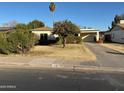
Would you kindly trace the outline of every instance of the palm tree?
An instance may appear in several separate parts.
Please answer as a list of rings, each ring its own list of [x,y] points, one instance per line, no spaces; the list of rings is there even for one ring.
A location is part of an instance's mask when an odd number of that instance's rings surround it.
[[[53,27],[54,25],[54,12],[56,8],[56,6],[52,1],[49,6],[50,11],[52,12],[53,20]]]

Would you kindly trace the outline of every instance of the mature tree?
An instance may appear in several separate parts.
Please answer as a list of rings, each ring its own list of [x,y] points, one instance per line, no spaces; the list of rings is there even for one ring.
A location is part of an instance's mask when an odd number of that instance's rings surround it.
[[[116,26],[116,25],[115,21],[112,21],[111,26],[112,28]]]
[[[109,25],[108,27],[109,31],[111,28]]]
[[[43,27],[45,26],[43,22],[42,21],[34,20],[28,23],[29,24],[20,23],[15,26],[16,29],[19,29],[28,30],[36,28]]]
[[[115,24],[118,24],[123,17],[123,15],[118,16],[120,15],[115,15],[114,19],[111,24],[111,29],[117,25]]]
[[[60,21],[55,23],[54,26],[54,30],[53,34],[58,34],[61,38],[62,36],[62,41],[63,47],[64,49],[66,42],[66,37],[70,34],[71,34],[75,35],[79,33],[80,31],[79,27],[70,21],[66,20],[64,21]]]
[[[117,14],[114,18],[114,21],[116,24],[120,22],[119,21],[121,20],[121,17],[118,15]]]
[[[22,23],[18,23],[20,24],[17,24],[15,28],[17,29],[26,30],[27,29],[27,25]]]
[[[27,26],[28,26],[28,28],[32,29],[42,27],[46,26],[45,25],[42,21],[36,20],[32,20],[34,21],[29,22]]]

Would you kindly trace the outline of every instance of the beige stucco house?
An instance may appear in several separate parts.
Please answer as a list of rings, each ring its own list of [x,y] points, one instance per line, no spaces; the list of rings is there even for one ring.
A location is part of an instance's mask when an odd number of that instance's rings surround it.
[[[52,34],[53,30],[52,28],[48,27],[42,27],[40,28],[33,29],[31,30],[32,32],[33,34],[34,32],[35,36],[36,34],[40,41],[41,40],[53,40],[57,39],[55,38],[59,36],[55,35]]]

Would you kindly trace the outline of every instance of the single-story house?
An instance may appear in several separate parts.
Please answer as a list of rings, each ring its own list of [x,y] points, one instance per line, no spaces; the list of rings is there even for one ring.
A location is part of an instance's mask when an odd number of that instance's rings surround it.
[[[52,34],[53,30],[52,28],[48,27],[42,27],[40,28],[32,29],[31,32],[35,34],[35,36],[36,34],[40,41],[41,40],[55,40],[57,36],[58,37],[59,36],[55,35]]]
[[[83,41],[88,42],[94,42],[94,41],[98,42],[99,40],[99,30],[95,29],[88,28],[84,29],[80,29],[80,36],[81,36]]]
[[[40,41],[48,41],[57,40],[55,39],[59,36],[57,35],[53,34],[55,35],[52,34],[53,30],[52,28],[48,27],[42,27],[40,28],[32,29],[31,32],[35,34],[36,36],[37,34],[37,38],[38,37]],[[99,30],[93,29],[80,29],[80,34],[77,35],[80,36],[81,36],[84,42],[85,41],[91,42],[98,41],[99,41]]]
[[[124,43],[124,20],[120,20],[120,22],[114,27],[109,31],[108,30],[105,34],[105,37],[109,36],[109,37],[112,42],[123,43]]]

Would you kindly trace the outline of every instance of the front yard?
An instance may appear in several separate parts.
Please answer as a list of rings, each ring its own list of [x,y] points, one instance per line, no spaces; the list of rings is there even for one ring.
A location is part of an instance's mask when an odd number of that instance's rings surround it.
[[[92,60],[96,60],[96,58],[94,54],[87,48],[86,49],[85,45],[81,44],[66,44],[68,45],[64,48],[63,48],[59,45],[43,46],[36,46],[33,48],[31,50],[27,55],[29,56],[33,56],[48,57],[53,57],[57,59],[58,58],[63,58],[65,60],[74,60],[72,61],[77,60],[87,61]]]
[[[96,59],[95,55],[87,48],[86,49],[85,45],[81,44],[66,44],[68,45],[64,48],[63,49],[60,45],[44,46],[34,46],[34,48],[30,49],[32,50],[25,54],[18,54],[14,55],[16,54],[10,55],[0,55],[0,67],[6,67],[8,66],[13,67],[13,66],[17,68],[20,67],[25,67],[26,65],[26,69],[28,67],[41,67],[39,68],[53,66],[56,64],[58,64],[65,67],[66,66],[75,66],[79,65],[78,66],[82,64],[83,63],[87,63],[89,64],[93,62],[94,63]]]

